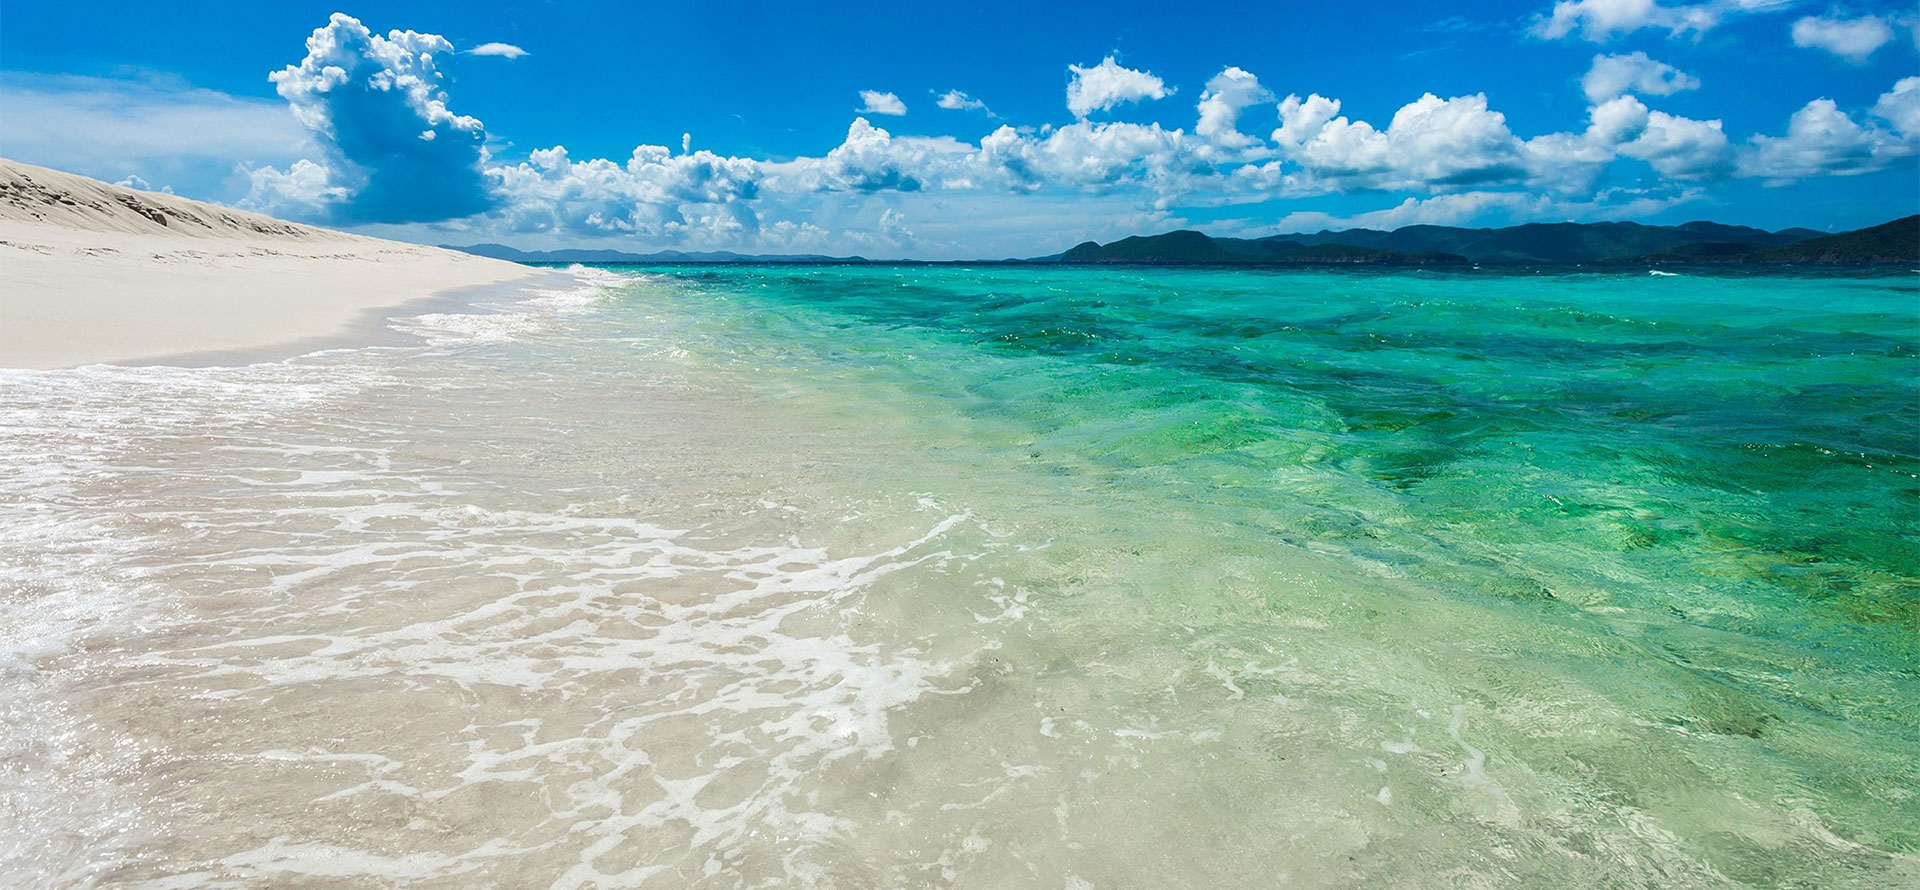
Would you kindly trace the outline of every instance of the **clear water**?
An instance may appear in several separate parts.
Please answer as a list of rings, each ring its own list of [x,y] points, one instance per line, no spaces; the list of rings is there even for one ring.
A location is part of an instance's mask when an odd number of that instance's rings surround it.
[[[246,368],[0,372],[0,703],[0,882],[25,886],[816,887],[1905,887],[1920,879],[1920,284],[1906,272],[1779,276],[1058,270],[1005,267],[666,267],[596,271],[580,288],[483,313],[404,320],[429,346],[338,351]]]

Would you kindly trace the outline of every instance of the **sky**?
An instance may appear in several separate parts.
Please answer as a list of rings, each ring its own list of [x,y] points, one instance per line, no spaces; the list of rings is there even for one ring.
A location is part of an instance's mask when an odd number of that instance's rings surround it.
[[[1199,7],[1158,3],[660,3],[481,0],[458,3],[15,2],[0,16],[0,156],[352,231],[430,243],[796,253],[947,259],[1046,255],[1082,242],[1187,228],[1240,237],[1332,228],[1615,220],[1670,223],[1701,219],[1771,228],[1853,229],[1920,211],[1920,19],[1911,2],[1755,0],[1511,0],[1470,4],[1275,2]]]

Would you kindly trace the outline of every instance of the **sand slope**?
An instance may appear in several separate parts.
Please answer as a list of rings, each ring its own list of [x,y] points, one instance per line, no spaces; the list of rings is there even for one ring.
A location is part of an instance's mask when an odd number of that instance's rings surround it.
[[[214,353],[266,358],[347,340],[385,310],[453,289],[526,278],[540,270],[446,250],[346,234],[163,194],[132,190],[71,174],[0,159],[0,367],[50,368],[86,364],[192,359]]]

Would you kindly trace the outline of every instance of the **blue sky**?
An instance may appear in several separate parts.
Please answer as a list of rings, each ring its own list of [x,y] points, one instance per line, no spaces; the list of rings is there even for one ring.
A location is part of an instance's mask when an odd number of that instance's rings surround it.
[[[1199,11],[1170,4],[414,3],[112,3],[10,4],[0,26],[0,154],[94,176],[382,235],[426,241],[832,253],[939,258],[1043,254],[1083,241],[1189,226],[1234,235],[1418,223],[1496,225],[1535,220],[1715,220],[1771,227],[1853,228],[1920,211],[1920,19],[1910,3],[1761,0],[1515,0],[1438,8],[1433,3],[1264,3]]]

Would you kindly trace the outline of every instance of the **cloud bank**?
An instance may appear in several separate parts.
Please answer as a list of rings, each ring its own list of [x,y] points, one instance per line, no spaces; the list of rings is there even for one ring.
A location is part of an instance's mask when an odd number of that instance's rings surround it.
[[[784,159],[734,157],[677,146],[639,145],[625,159],[579,158],[561,144],[530,151],[520,161],[495,158],[483,122],[454,110],[447,83],[452,44],[437,35],[395,30],[380,37],[349,16],[336,15],[308,40],[306,58],[271,76],[317,153],[282,166],[249,168],[249,206],[304,218],[361,223],[431,223],[439,229],[672,246],[886,252],[939,246],[956,231],[991,217],[1009,252],[1032,249],[1034,236],[1076,239],[1111,225],[1167,225],[1192,210],[1340,195],[1392,195],[1394,207],[1352,219],[1380,222],[1645,214],[1698,198],[1708,184],[1740,177],[1777,185],[1820,176],[1852,176],[1909,164],[1920,154],[1920,77],[1903,79],[1866,109],[1816,97],[1790,116],[1779,131],[1734,138],[1720,120],[1691,118],[1648,106],[1648,100],[1700,87],[1698,78],[1638,51],[1595,55],[1579,86],[1588,104],[1582,126],[1564,132],[1520,133],[1485,94],[1414,96],[1382,123],[1347,114],[1341,99],[1316,93],[1280,95],[1250,70],[1228,66],[1208,78],[1182,125],[1089,119],[1124,105],[1177,95],[1162,78],[1107,58],[1093,66],[1067,65],[1069,123],[998,127],[976,139],[895,133],[872,118],[906,113],[896,94],[868,90],[842,139],[821,154]],[[1606,32],[1683,13],[1682,7],[1574,2]],[[984,110],[985,104],[955,89],[935,98],[944,110]]]

